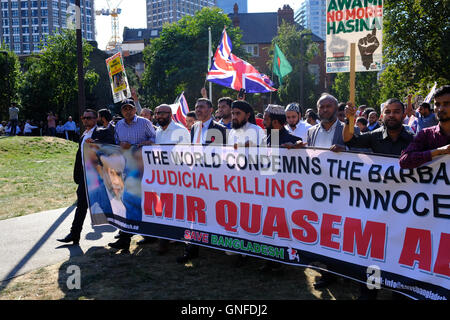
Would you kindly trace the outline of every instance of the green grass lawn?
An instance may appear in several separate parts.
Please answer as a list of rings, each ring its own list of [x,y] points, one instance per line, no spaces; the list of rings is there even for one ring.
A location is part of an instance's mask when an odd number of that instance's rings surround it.
[[[59,208],[72,205],[76,199],[76,185],[73,181],[73,168],[77,147],[77,143],[54,137],[26,137],[17,136],[13,137],[0,137],[0,220],[32,213]]]
[[[134,237],[129,254],[105,247],[93,247],[80,256],[75,256],[66,261],[39,269],[17,277],[10,282],[0,283],[0,300],[33,299],[66,299],[70,300],[87,299],[250,299],[354,300],[359,296],[359,286],[356,282],[340,278],[328,287],[321,290],[314,289],[313,284],[316,277],[320,275],[314,269],[285,265],[280,271],[267,273],[260,270],[266,261],[248,256],[242,266],[236,266],[236,256],[228,256],[222,251],[205,248],[200,248],[200,257],[190,264],[182,265],[175,262],[177,256],[183,253],[184,243],[171,244],[169,253],[160,257],[156,252],[158,244],[137,246],[136,242],[140,237]],[[77,144],[57,138],[45,137],[0,137],[0,220],[12,217],[71,205],[76,199],[75,192],[76,186],[73,181],[72,174]],[[71,290],[67,288],[68,268],[71,264],[79,266],[81,271],[81,290]],[[378,299],[391,299],[391,293],[381,289]]]

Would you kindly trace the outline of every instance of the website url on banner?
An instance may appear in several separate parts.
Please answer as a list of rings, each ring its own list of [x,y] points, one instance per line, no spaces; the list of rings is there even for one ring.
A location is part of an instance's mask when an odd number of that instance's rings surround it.
[[[139,230],[139,226],[135,225],[132,225],[121,222],[110,218],[108,218],[108,221],[118,225],[124,228],[135,230]]]
[[[384,282],[385,286],[390,287],[396,289],[403,289],[407,290],[412,291],[425,297],[428,299],[437,300],[447,300],[447,298],[443,297],[436,293],[431,292],[431,291],[420,288],[416,286],[412,286],[406,285],[398,281],[386,279],[384,279]]]

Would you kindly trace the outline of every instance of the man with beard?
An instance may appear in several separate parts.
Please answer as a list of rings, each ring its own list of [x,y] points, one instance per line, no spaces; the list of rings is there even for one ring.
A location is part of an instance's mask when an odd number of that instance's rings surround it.
[[[334,96],[327,94],[323,94],[317,102],[317,107],[320,123],[308,129],[307,136],[307,146],[328,148],[332,151],[338,152],[345,150],[344,142],[342,138],[342,134],[343,124],[337,119],[338,105],[338,101]]]
[[[172,111],[170,105],[162,104],[155,109],[155,118],[159,126],[156,130],[156,134],[155,143],[160,145],[167,144],[189,144],[190,142],[189,132],[184,126],[172,121]]]
[[[436,90],[434,98],[434,102],[436,115],[439,122],[436,126],[429,127],[419,131],[411,144],[402,153],[400,159],[400,166],[403,168],[415,168],[430,161],[437,156],[450,154],[450,85],[445,85]]]
[[[390,99],[385,102],[385,106],[382,111],[383,117],[383,126],[377,129],[358,135],[353,134],[350,130],[354,129],[353,125],[356,109],[348,105],[345,110],[348,123],[346,122],[342,135],[343,139],[347,146],[354,148],[369,148],[375,153],[394,155],[400,155],[403,150],[407,148],[410,143],[413,139],[413,134],[407,131],[403,125],[403,119],[405,116],[405,106],[399,99]]]
[[[172,121],[172,111],[170,105],[162,104],[155,109],[155,118],[159,126],[156,130],[156,134],[155,143],[160,145],[169,144],[190,144],[190,137],[189,132],[184,126]],[[168,251],[168,247],[169,241],[165,239],[159,239],[158,254],[163,255]],[[144,237],[144,239],[138,243],[141,244],[152,242],[153,238],[148,237]]]
[[[251,119],[254,118],[254,113],[253,109],[247,101],[241,100],[237,100],[232,103],[231,107],[232,109],[231,113],[232,117],[232,128],[228,135],[228,144],[235,147],[242,146],[248,147],[253,146],[258,146],[262,145],[263,139],[265,134],[262,128],[255,124],[251,123]]]
[[[299,137],[306,142],[307,138],[307,132],[311,125],[301,120],[302,118],[301,109],[297,103],[291,103],[286,107],[285,112],[287,123],[284,127],[293,135]]]
[[[288,144],[292,145],[303,140],[299,137],[294,135],[285,128],[286,120],[286,112],[282,106],[269,104],[264,113],[264,126],[267,130],[267,135],[265,139],[266,143],[268,147],[275,146],[273,147],[282,146]]]
[[[226,127],[227,129],[231,129],[232,127],[231,109],[231,105],[233,101],[231,98],[227,97],[223,97],[218,100],[218,111],[220,111],[221,117],[219,123]]]

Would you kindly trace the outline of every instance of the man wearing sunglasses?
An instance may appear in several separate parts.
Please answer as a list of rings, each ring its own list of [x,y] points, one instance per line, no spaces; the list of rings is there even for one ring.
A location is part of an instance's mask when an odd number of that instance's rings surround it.
[[[88,208],[88,204],[85,186],[85,177],[83,165],[83,149],[84,143],[101,143],[114,144],[114,134],[109,130],[103,130],[97,127],[97,120],[98,116],[97,111],[90,109],[86,109],[81,118],[85,130],[80,139],[79,146],[76,156],[74,168],[74,180],[77,185],[78,183],[77,194],[77,209],[76,209],[70,233],[64,238],[56,240],[65,243],[73,242],[74,246],[79,243],[81,231]]]

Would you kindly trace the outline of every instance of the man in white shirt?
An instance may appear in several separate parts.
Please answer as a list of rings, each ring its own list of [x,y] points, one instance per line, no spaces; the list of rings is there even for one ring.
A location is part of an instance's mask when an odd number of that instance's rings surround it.
[[[300,108],[297,103],[291,103],[285,108],[287,124],[286,123],[285,128],[293,135],[301,138],[304,143],[307,139],[307,132],[311,125],[301,120],[302,116]]]
[[[213,111],[213,107],[211,101],[206,98],[199,98],[196,103],[195,109],[195,113],[198,121],[194,123],[191,129],[191,142],[194,144],[200,144],[204,145],[215,144],[226,144],[226,127],[213,120],[212,115]]]
[[[232,107],[232,130],[229,132],[227,142],[228,140],[228,145],[231,145],[235,147],[243,146],[247,147],[252,146],[258,146],[262,145],[265,134],[264,130],[257,125],[249,122],[249,120],[254,113],[253,109],[248,102],[241,100],[237,100],[232,103],[231,109]]]
[[[24,135],[29,136],[31,136],[32,132],[33,129],[37,129],[39,127],[31,125],[30,120],[26,120],[26,123],[24,127]]]
[[[191,142],[192,144],[211,145],[226,145],[226,127],[220,124],[212,119],[213,108],[212,103],[208,98],[200,98],[196,100],[195,113],[198,121],[194,123],[190,130]],[[198,257],[199,251],[198,246],[191,243],[188,243],[185,247],[183,255],[177,258],[177,263],[185,263],[194,258]]]
[[[182,125],[177,123],[172,120],[172,110],[170,106],[166,104],[162,104],[155,109],[155,119],[159,125],[156,130],[155,144],[161,144],[159,145],[170,144],[190,144],[190,135],[188,130]],[[168,251],[169,247],[168,248],[169,241],[165,239],[159,239],[159,243],[157,251],[159,255],[163,255]],[[153,242],[153,238],[149,237],[144,237],[144,240],[139,241],[138,244],[142,244],[149,243]]]
[[[333,95],[325,94],[318,99],[317,106],[320,122],[320,123],[308,129],[307,138],[307,146],[326,148],[336,152],[345,150],[345,145],[342,136],[343,124],[337,119],[338,105],[338,101]]]
[[[155,109],[155,117],[157,122],[159,126],[156,130],[156,134],[155,143],[158,144],[190,144],[190,138],[189,131],[182,125],[172,121],[172,111],[169,105],[164,104],[159,106]]]

